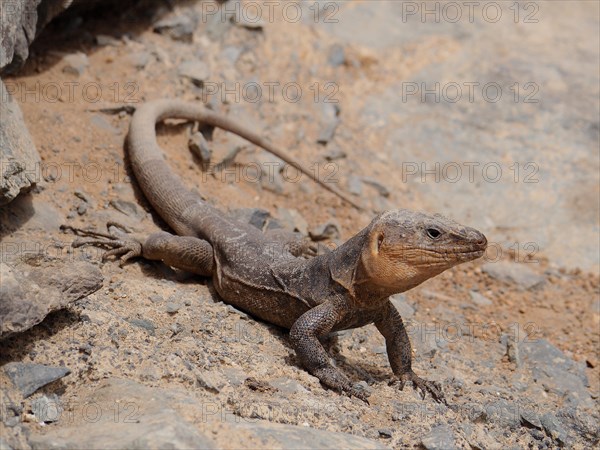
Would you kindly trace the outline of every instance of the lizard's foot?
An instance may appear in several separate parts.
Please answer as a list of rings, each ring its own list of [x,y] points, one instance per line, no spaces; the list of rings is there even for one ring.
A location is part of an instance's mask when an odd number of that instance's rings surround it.
[[[103,262],[113,255],[120,260],[119,265],[122,267],[126,262],[132,258],[142,256],[142,244],[134,238],[128,237],[124,232],[112,232],[110,228],[114,226],[129,233],[130,231],[126,227],[114,222],[107,222],[108,233],[103,233],[95,231],[81,229],[67,225],[62,225],[60,230],[66,230],[71,231],[78,236],[88,236],[88,238],[82,239],[77,239],[71,244],[75,248],[90,245],[95,246],[106,247],[110,249],[103,254],[102,258]]]
[[[355,397],[364,402],[369,404],[367,392],[364,391],[353,386],[351,382],[342,374],[332,367],[326,367],[311,372],[317,377],[324,385],[349,397]]]
[[[399,384],[400,390],[403,390],[406,383],[411,382],[414,389],[419,391],[423,400],[428,392],[429,392],[434,400],[447,406],[447,402],[444,397],[440,383],[432,381],[425,380],[416,375],[412,370],[410,370],[390,382],[390,385]]]

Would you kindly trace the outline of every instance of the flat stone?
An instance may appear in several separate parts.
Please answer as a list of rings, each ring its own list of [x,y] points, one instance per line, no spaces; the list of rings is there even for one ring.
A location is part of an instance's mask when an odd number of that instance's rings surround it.
[[[141,218],[143,215],[142,210],[136,203],[124,200],[118,199],[113,199],[108,203],[114,208],[118,211],[128,216]]]
[[[476,291],[470,291],[469,293],[471,298],[474,303],[480,306],[488,306],[493,304],[491,300]]]
[[[560,350],[545,339],[538,339],[534,340],[526,339],[519,344],[519,351],[524,363],[531,371],[533,380],[561,397],[565,397],[568,402],[575,406],[584,401],[590,400],[590,395],[587,388],[589,384],[585,371],[585,365],[569,358]]]
[[[517,264],[517,263],[501,261],[502,262],[487,263],[482,266],[482,270],[493,278],[506,283],[515,284],[522,289],[530,289],[543,283],[545,280],[544,276],[539,275],[532,270],[525,264]]]
[[[343,46],[339,44],[333,44],[329,50],[328,57],[328,62],[331,66],[336,67],[343,65],[346,61],[345,51]]]
[[[209,78],[210,74],[210,70],[207,64],[201,61],[196,60],[192,61],[186,61],[180,64],[178,68],[178,75],[181,77],[189,78],[193,83],[199,86],[202,86],[203,82]]]
[[[78,76],[82,75],[89,66],[89,62],[88,58],[86,54],[81,52],[71,54],[67,55],[63,58],[63,67],[62,72],[73,75]]]
[[[570,439],[568,433],[555,415],[551,413],[546,413],[539,418],[544,429],[548,434],[554,440],[562,445],[567,445],[570,443]]]
[[[308,223],[304,218],[298,211],[294,209],[283,208],[279,207],[277,211],[277,215],[286,229],[293,231],[297,231],[304,235],[308,235]]]
[[[31,408],[34,415],[39,422],[50,423],[55,422],[59,420],[63,411],[60,401],[57,395],[54,394],[50,396],[43,395],[32,402]]]
[[[186,42],[192,42],[193,34],[198,24],[198,17],[189,10],[187,14],[181,14],[172,17],[168,17],[157,22],[153,25],[153,30],[159,34],[168,35],[171,39]]]
[[[318,225],[308,231],[309,235],[313,241],[331,240],[340,239],[341,235],[339,223],[335,220],[331,220],[323,224]]]
[[[29,396],[42,387],[67,375],[72,371],[65,367],[55,367],[38,364],[15,362],[10,362],[2,368],[15,386],[25,398]]]
[[[448,425],[440,425],[435,427],[421,439],[421,445],[428,450],[448,450],[456,448],[454,433]]]
[[[132,325],[136,327],[140,328],[148,332],[148,334],[152,335],[152,337],[155,333],[156,326],[149,320],[145,319],[131,319],[127,321]]]
[[[32,255],[21,258],[10,264],[0,263],[0,278],[2,282],[0,286],[0,338],[4,338],[18,332],[22,332],[41,322],[50,312],[64,308],[71,303],[84,297],[96,291],[102,286],[103,278],[99,269],[91,263],[50,258],[40,255]]]

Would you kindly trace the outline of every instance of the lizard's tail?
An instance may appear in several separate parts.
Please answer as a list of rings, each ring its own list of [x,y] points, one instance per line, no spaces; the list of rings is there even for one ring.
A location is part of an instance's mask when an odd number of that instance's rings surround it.
[[[163,99],[148,102],[137,109],[133,116],[128,136],[129,152],[133,168],[137,179],[155,209],[176,230],[184,225],[182,220],[172,219],[180,216],[191,203],[198,204],[198,197],[192,194],[168,168],[165,163],[163,153],[156,141],[155,123],[168,118],[178,118],[197,121],[231,132],[262,148],[281,159],[312,179],[323,187],[359,210],[363,208],[346,194],[330,183],[323,182],[300,162],[280,149],[258,134],[238,124],[228,117],[206,109],[203,105],[176,100]],[[172,221],[179,222],[173,225]]]

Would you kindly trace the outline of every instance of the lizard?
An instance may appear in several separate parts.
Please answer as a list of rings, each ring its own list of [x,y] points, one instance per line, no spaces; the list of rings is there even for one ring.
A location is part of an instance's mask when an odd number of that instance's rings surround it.
[[[368,394],[353,384],[344,373],[332,365],[321,341],[332,332],[360,327],[373,323],[384,338],[389,362],[393,373],[390,384],[398,384],[402,391],[408,382],[425,398],[427,392],[437,401],[446,403],[440,383],[423,379],[413,371],[411,344],[400,314],[390,301],[390,296],[410,289],[454,266],[481,257],[487,246],[487,239],[481,232],[439,215],[404,209],[390,210],[379,214],[362,230],[334,250],[308,258],[299,257],[291,239],[272,236],[251,225],[236,220],[186,188],[178,176],[171,171],[156,140],[156,124],[166,118],[176,118],[199,122],[231,132],[272,153],[310,175],[304,166],[260,136],[226,116],[207,109],[202,105],[178,100],[164,99],[146,102],[133,113],[127,140],[127,149],[132,170],[142,191],[154,209],[176,234],[160,231],[142,239],[125,238],[122,234],[90,233],[96,237],[76,240],[73,245],[106,245],[109,249],[102,258],[118,257],[122,264],[134,257],[160,261],[170,266],[212,279],[215,290],[223,301],[259,319],[289,330],[289,338],[300,364],[326,387],[368,402]],[[326,188],[344,198],[337,189]]]

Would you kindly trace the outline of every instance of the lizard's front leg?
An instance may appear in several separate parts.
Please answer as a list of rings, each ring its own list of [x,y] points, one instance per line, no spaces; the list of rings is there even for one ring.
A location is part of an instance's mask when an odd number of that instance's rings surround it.
[[[412,351],[410,341],[401,317],[399,313],[392,303],[388,299],[375,323],[377,328],[385,338],[388,357],[392,370],[397,378],[393,381],[398,381],[402,391],[406,382],[412,382],[413,388],[420,390],[423,398],[425,398],[426,392],[429,392],[435,400],[441,403],[447,404],[445,400],[439,383],[422,379],[415,374],[412,369]]]
[[[213,272],[214,259],[212,246],[207,241],[194,237],[178,236],[162,231],[152,234],[144,239],[138,239],[121,232],[115,233],[102,233],[84,230],[64,225],[63,229],[68,229],[79,235],[90,236],[92,238],[78,239],[73,242],[73,248],[88,245],[101,246],[111,248],[103,256],[103,261],[112,256],[117,256],[121,261],[121,265],[133,257],[142,257],[146,259],[161,261],[170,266],[204,276],[211,276]]]
[[[318,338],[330,332],[335,325],[342,317],[341,309],[332,302],[324,302],[308,311],[298,318],[290,330],[290,336],[292,343],[301,362],[310,373],[315,376],[326,386],[367,402],[367,396],[364,392],[354,388],[350,380],[329,362],[329,357]]]

